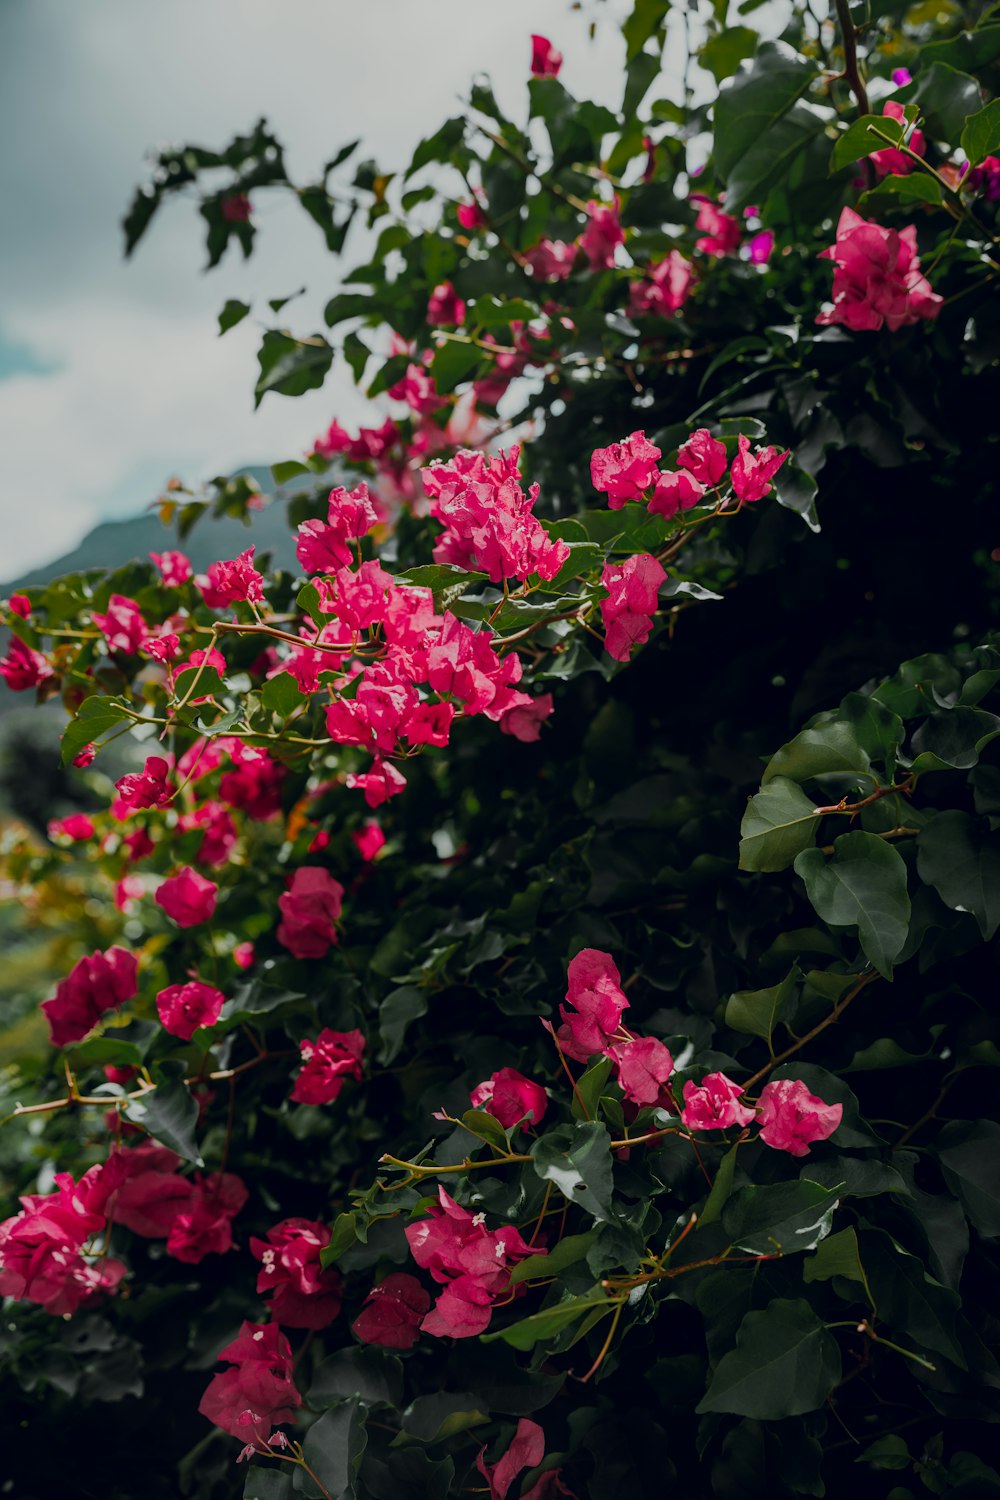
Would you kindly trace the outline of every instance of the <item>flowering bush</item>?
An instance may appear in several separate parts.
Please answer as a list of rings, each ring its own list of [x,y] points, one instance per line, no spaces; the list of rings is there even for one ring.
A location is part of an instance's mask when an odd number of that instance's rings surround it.
[[[401,181],[363,162],[349,187],[329,186],[354,149],[341,151],[319,183],[292,184],[265,124],[223,149],[166,152],[125,220],[129,251],[174,191],[199,191],[213,265],[233,238],[249,254],[261,195],[291,190],[338,254],[359,212],[379,233],[326,311],[342,358],[381,410],[353,436],[337,420],[276,469],[302,574],[284,573],[251,546],[198,568],[185,550],[204,511],[251,518],[263,499],[244,479],[163,497],[177,536],[149,559],[19,590],[5,610],[7,686],[68,710],[61,755],[85,793],[86,811],[7,839],[4,877],[39,922],[47,902],[67,916],[61,965],[41,1008],[53,1048],[6,1084],[18,1193],[0,1227],[5,1449],[18,1495],[322,1497],[707,1495],[991,1493],[996,1384],[997,1020],[991,987],[1000,914],[1000,646],[991,563],[995,461],[981,418],[996,407],[996,104],[986,98],[1000,25],[881,12],[859,30],[840,4],[837,29],[796,11],[778,43],[716,17],[696,40],[698,67],[722,85],[707,105],[658,97],[667,5],[640,3],[625,24],[626,92],[619,112],[571,96],[561,38],[526,37],[529,120],[515,124],[480,80],[465,109],[419,145]],[[335,360],[327,337],[272,328],[263,335],[257,397],[316,389]],[[105,746],[128,735],[135,767],[112,780]],[[88,1472],[74,1492],[64,1456],[79,1450]],[[222,332],[250,309],[226,303]],[[703,164],[691,138],[711,128]]]

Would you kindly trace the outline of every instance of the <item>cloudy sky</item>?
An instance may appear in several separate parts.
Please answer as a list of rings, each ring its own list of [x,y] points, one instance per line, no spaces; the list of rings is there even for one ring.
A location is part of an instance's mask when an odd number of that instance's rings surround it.
[[[287,146],[290,173],[307,178],[344,142],[361,134],[370,153],[389,169],[404,165],[414,144],[445,118],[475,71],[489,69],[502,105],[523,111],[532,30],[549,34],[566,56],[562,78],[574,92],[616,105],[623,58],[612,17],[628,7],[620,0],[587,7],[606,17],[591,42],[585,19],[564,0],[159,0],[0,0],[0,420],[0,514],[3,520],[2,578],[69,550],[97,520],[140,513],[172,473],[192,483],[243,464],[296,456],[335,413],[355,419],[358,401],[341,377],[297,401],[269,395],[256,415],[251,404],[258,328],[250,320],[219,340],[215,316],[227,297],[260,302],[309,285],[310,295],[294,305],[295,324],[305,333],[320,325],[318,310],[337,285],[339,270],[301,210],[264,195],[255,216],[263,232],[249,264],[231,258],[206,276],[199,220],[191,202],[170,204],[131,263],[122,260],[119,220],[153,146],[190,141],[219,146],[264,114]]]

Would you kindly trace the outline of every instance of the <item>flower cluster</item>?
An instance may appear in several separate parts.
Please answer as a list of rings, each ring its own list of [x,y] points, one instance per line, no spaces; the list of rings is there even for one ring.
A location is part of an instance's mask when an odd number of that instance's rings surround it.
[[[103,952],[99,951],[79,959],[67,976],[57,984],[54,997],[43,1002],[41,1008],[48,1020],[52,1043],[59,1048],[82,1040],[108,1011],[118,1008],[137,994],[137,962],[135,955],[120,947],[114,946]]]
[[[294,1421],[303,1400],[294,1383],[291,1346],[277,1324],[260,1325],[245,1321],[237,1338],[219,1352],[218,1359],[233,1367],[213,1377],[197,1408],[208,1420],[234,1436],[249,1441],[247,1446],[266,1445],[276,1424]]]
[[[303,1065],[290,1098],[295,1102],[316,1106],[335,1101],[349,1077],[359,1081],[362,1076],[361,1060],[365,1046],[365,1039],[359,1029],[344,1033],[324,1028],[314,1040],[307,1039],[300,1042],[300,1053]]]
[[[659,469],[661,450],[640,431],[609,447],[595,450],[591,460],[591,475],[594,488],[607,494],[609,508],[615,510],[632,501],[644,501],[650,513],[669,518],[702,502],[709,491],[717,491],[726,473],[728,462],[726,445],[705,429],[696,430],[679,448],[677,471]],[[772,477],[791,454],[768,446],[751,452],[749,439],[740,434],[729,474],[733,495],[740,504],[751,503],[770,493]]]
[[[445,531],[434,547],[434,560],[470,570],[482,570],[495,583],[510,579],[526,580],[531,574],[550,581],[570,555],[568,545],[551,539],[532,512],[538,496],[538,485],[533,485],[526,496],[520,484],[519,449],[489,457],[463,449],[450,462],[430,465],[423,473],[424,487],[430,499],[430,514],[444,525]]]
[[[95,1240],[106,1230],[108,1221],[107,1205],[121,1177],[112,1157],[112,1162],[90,1168],[77,1182],[67,1173],[57,1173],[53,1193],[21,1197],[22,1211],[0,1224],[0,1295],[36,1303],[55,1316],[66,1316],[103,1294],[115,1291],[127,1271],[122,1261],[94,1253]]]
[[[186,1264],[198,1264],[209,1254],[223,1254],[233,1249],[232,1222],[247,1203],[249,1194],[245,1184],[236,1174],[221,1172],[185,1177],[179,1174],[180,1160],[174,1153],[149,1141],[132,1148],[115,1152],[110,1159],[120,1176],[120,1185],[112,1204],[111,1218],[142,1238],[165,1239],[167,1253]]]
[[[821,252],[819,258],[834,261],[833,307],[818,314],[816,321],[825,325],[840,324],[855,331],[876,331],[884,326],[892,331],[938,315],[943,299],[933,291],[920,269],[915,226],[909,225],[900,231],[885,228],[845,206],[838,221],[835,245]]]
[[[274,1321],[294,1328],[317,1329],[325,1327],[337,1317],[341,1306],[342,1283],[339,1275],[334,1269],[324,1270],[320,1260],[321,1252],[330,1241],[330,1230],[324,1225],[301,1218],[290,1218],[272,1227],[264,1240],[251,1237],[250,1252],[262,1263],[257,1282],[257,1292],[270,1296],[270,1310]]]

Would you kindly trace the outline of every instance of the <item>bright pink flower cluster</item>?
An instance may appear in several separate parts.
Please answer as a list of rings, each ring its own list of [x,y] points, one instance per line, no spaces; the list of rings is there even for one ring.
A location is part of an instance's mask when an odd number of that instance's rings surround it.
[[[225,1002],[225,996],[217,989],[199,980],[195,979],[163,988],[156,996],[157,1011],[165,1031],[188,1041],[199,1028],[213,1026],[218,1020]]]
[[[916,246],[916,228],[912,224],[898,232],[865,219],[848,207],[843,208],[838,222],[835,244],[819,255],[834,262],[833,307],[818,314],[816,321],[823,325],[840,324],[855,331],[874,331],[886,326],[892,331],[917,322],[937,318],[943,299],[933,291],[921,271]]]
[[[652,630],[652,620],[658,605],[658,591],[667,576],[661,564],[649,554],[635,554],[620,565],[605,564],[600,582],[608,592],[601,604],[601,614],[605,629],[605,648],[616,660],[627,661],[633,647],[644,644]]]
[[[137,654],[151,634],[137,602],[127,596],[111,594],[106,613],[94,612],[93,621],[103,634],[109,650],[131,655]]]
[[[492,457],[461,449],[449,463],[433,465],[423,471],[424,488],[430,498],[431,515],[447,528],[433,549],[435,561],[486,572],[493,583],[535,575],[546,580],[553,578],[570,554],[566,543],[551,539],[532,512],[539,493],[535,484],[526,496],[520,484],[519,447]]]
[[[115,783],[119,801],[123,808],[130,810],[164,806],[172,795],[168,780],[170,768],[169,762],[164,757],[152,756],[147,758],[142,773],[131,773],[124,776]]]
[[[0,659],[0,672],[11,691],[26,691],[39,686],[54,675],[52,669],[45,655],[34,650],[16,636],[11,639],[7,655]]]
[[[528,1418],[522,1418],[518,1421],[514,1436],[505,1452],[495,1464],[489,1466],[485,1461],[486,1446],[480,1449],[476,1462],[477,1469],[487,1480],[490,1500],[505,1500],[515,1480],[523,1469],[537,1466],[542,1461],[545,1451],[545,1434],[540,1426]],[[547,1491],[540,1491],[541,1481],[521,1500],[529,1500],[532,1495],[538,1497]]]
[[[292,1353],[288,1340],[277,1324],[259,1325],[245,1321],[237,1338],[220,1351],[218,1358],[233,1367],[213,1377],[199,1404],[199,1412],[223,1430],[252,1444],[267,1444],[273,1425],[292,1421],[303,1400],[294,1383]]]
[[[458,1205],[442,1187],[438,1187],[438,1203],[431,1206],[428,1217],[406,1227],[405,1232],[414,1260],[444,1287],[430,1312],[421,1320],[421,1329],[436,1336],[471,1337],[483,1332],[490,1323],[494,1299],[508,1288],[510,1270],[518,1261],[538,1251],[526,1244],[516,1227],[506,1225],[492,1231],[486,1228],[483,1214],[473,1214]]]
[[[325,1027],[316,1039],[304,1039],[299,1045],[303,1066],[297,1077],[291,1097],[293,1102],[316,1105],[334,1102],[348,1079],[360,1080],[362,1076],[361,1060],[365,1047],[365,1039],[361,1031],[337,1032]]]
[[[277,935],[279,940],[297,959],[315,959],[324,957],[337,940],[336,924],[341,915],[344,887],[324,869],[317,866],[302,866],[294,873],[288,888],[279,899],[278,903],[282,916]]]
[[[702,232],[696,243],[696,248],[706,254],[718,257],[734,254],[738,250],[742,236],[742,227],[738,219],[722,211],[721,200],[716,201],[703,194],[691,194],[691,201],[698,205],[695,228]]]
[[[428,302],[426,318],[429,326],[458,326],[465,322],[466,304],[458,294],[450,281],[445,281],[434,287]]]
[[[150,552],[150,558],[159,570],[164,583],[169,587],[180,587],[192,577],[193,569],[190,560],[185,553],[175,550],[168,550],[161,552]]]
[[[531,1125],[538,1125],[545,1113],[548,1101],[545,1089],[513,1068],[503,1067],[473,1089],[469,1099],[474,1108],[481,1109],[494,1116],[506,1130],[523,1121]]]
[[[629,284],[629,307],[633,316],[649,316],[670,317],[677,313],[687,300],[693,279],[692,265],[678,250],[672,249],[665,257],[649,266],[643,278]]]
[[[869,157],[879,178],[888,175],[907,175],[915,170],[915,163],[901,150],[895,147],[886,147],[872,152]],[[906,143],[910,151],[916,156],[923,157],[926,153],[926,143],[924,135],[918,128],[911,132],[909,139]],[[904,106],[896,101],[890,100],[883,105],[883,115],[899,122],[904,122],[906,117]]]
[[[121,947],[114,946],[104,952],[98,951],[77,961],[70,973],[57,984],[55,996],[43,1002],[41,1007],[48,1021],[53,1044],[58,1047],[68,1046],[84,1038],[107,1011],[118,1008],[137,994],[137,957]]]
[[[321,1329],[333,1321],[340,1311],[342,1284],[339,1274],[333,1269],[323,1270],[320,1258],[322,1250],[330,1243],[331,1231],[324,1225],[301,1218],[289,1218],[270,1228],[265,1241],[251,1236],[250,1249],[261,1265],[256,1288],[258,1293],[269,1295],[271,1317],[287,1327]]]
[[[327,522],[314,519],[302,523],[298,529],[297,557],[306,573],[328,573],[349,565],[352,560],[350,541],[364,536],[377,524],[378,518],[366,484],[362,483],[349,493],[342,487],[334,488],[329,495]]]
[[[372,1289],[351,1329],[362,1342],[375,1344],[390,1348],[410,1349],[418,1339],[422,1321],[431,1306],[431,1296],[417,1279],[408,1273],[391,1273]]]
[[[760,1139],[767,1145],[795,1156],[808,1155],[811,1143],[829,1138],[841,1123],[844,1107],[840,1104],[829,1105],[811,1093],[802,1080],[776,1080],[765,1085],[755,1106],[741,1103],[743,1089],[722,1073],[707,1075],[697,1087],[690,1079],[684,1086],[684,1105],[680,1118],[690,1130],[724,1129],[734,1125],[743,1128],[758,1120],[761,1127]]]
[[[205,579],[196,579],[206,605],[213,609],[225,608],[234,603],[244,601],[259,604],[263,599],[263,577],[253,566],[255,547],[251,546],[235,559],[215,562],[208,567]]]
[[[618,246],[624,244],[625,236],[619,220],[619,202],[617,198],[610,204],[594,200],[587,202],[588,223],[578,242],[586,257],[591,271],[614,268],[615,253]]]
[[[109,1218],[143,1238],[165,1239],[167,1254],[187,1264],[198,1264],[209,1254],[223,1254],[233,1249],[232,1223],[249,1199],[248,1189],[239,1176],[225,1172],[185,1177],[179,1174],[180,1160],[173,1152],[148,1140],[131,1149],[115,1151],[110,1159],[120,1177],[120,1184],[110,1206]]]
[[[62,838],[75,842],[83,842],[95,837],[96,830],[92,820],[86,813],[75,813],[61,819],[50,821],[47,826],[47,832],[50,839]]]
[[[157,889],[154,899],[164,912],[182,928],[188,928],[210,920],[215,913],[218,885],[187,866],[176,875],[168,878]]]
[[[103,1293],[114,1292],[127,1270],[121,1262],[110,1257],[92,1258],[87,1250],[108,1226],[107,1204],[120,1178],[120,1170],[112,1162],[90,1168],[78,1182],[66,1173],[55,1174],[55,1190],[47,1195],[28,1195],[21,1197],[22,1210],[0,1225],[0,1295],[33,1302],[55,1316],[68,1316]]]
[[[621,987],[620,973],[610,954],[596,949],[582,949],[569,964],[566,1003],[560,1006],[561,1025],[556,1033],[556,1041],[566,1055],[584,1064],[597,1055],[609,1056],[617,1071],[617,1080],[629,1102],[640,1106],[656,1104],[663,1096],[663,1088],[673,1071],[673,1060],[667,1047],[655,1038],[634,1036],[623,1024],[621,1016],[630,1005]]]

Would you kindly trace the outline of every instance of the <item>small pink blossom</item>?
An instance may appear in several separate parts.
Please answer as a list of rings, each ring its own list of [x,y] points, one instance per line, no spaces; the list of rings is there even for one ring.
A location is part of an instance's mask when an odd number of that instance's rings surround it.
[[[753,503],[771,492],[771,479],[790,456],[790,450],[782,452],[771,446],[757,448],[751,452],[749,439],[741,434],[738,438],[738,452],[731,465],[731,480],[735,494],[742,503]]]
[[[136,601],[126,596],[111,594],[106,613],[93,612],[93,622],[104,635],[109,650],[132,655],[137,654],[150,633],[149,628]]]
[[[72,763],[76,768],[83,769],[92,764],[96,754],[95,748],[93,744],[89,744],[82,749],[73,759]]]
[[[720,1072],[707,1075],[698,1087],[690,1080],[685,1083],[683,1093],[685,1103],[681,1113],[682,1122],[691,1130],[712,1130],[728,1128],[733,1125],[746,1126],[755,1118],[754,1110],[740,1103],[742,1088]]]
[[[168,779],[170,768],[168,761],[164,757],[152,756],[147,758],[142,773],[130,773],[119,779],[115,784],[119,799],[129,809],[144,809],[163,806],[170,800],[172,794]]]
[[[651,514],[660,514],[667,518],[671,518],[680,511],[696,506],[704,497],[704,491],[700,483],[685,468],[675,472],[661,471],[658,475],[654,492],[648,503],[648,509]]]
[[[271,1317],[283,1326],[318,1330],[327,1326],[338,1316],[341,1305],[342,1281],[336,1269],[323,1269],[320,1253],[330,1243],[331,1232],[327,1226],[302,1218],[289,1218],[272,1227],[264,1240],[251,1237],[250,1251],[261,1264],[256,1287],[258,1294],[269,1295]]]
[[[196,926],[211,919],[215,912],[218,889],[217,885],[187,866],[177,874],[162,882],[155,894],[154,901],[182,928]]]
[[[763,230],[753,234],[748,243],[749,260],[753,264],[760,265],[767,264],[774,249],[775,237],[771,230]]]
[[[220,608],[242,601],[258,603],[263,600],[263,577],[253,566],[254,548],[253,544],[235,559],[212,563],[207,570],[207,586],[202,586],[202,594],[210,608]]]
[[[844,1109],[840,1103],[829,1105],[811,1093],[801,1080],[786,1079],[766,1083],[760,1094],[757,1110],[761,1125],[760,1138],[769,1146],[798,1157],[810,1154],[810,1144],[829,1138],[840,1125]]]
[[[433,327],[440,326],[458,326],[464,322],[466,314],[466,304],[458,294],[450,281],[445,281],[434,287],[429,299],[426,314],[428,324]]]
[[[627,1100],[640,1106],[657,1104],[664,1088],[674,1069],[673,1059],[667,1047],[655,1037],[644,1037],[613,1045],[611,1054],[618,1068],[618,1081]]]
[[[247,970],[253,966],[255,959],[254,943],[246,941],[237,944],[234,948],[232,954],[233,961],[240,970]]]
[[[192,577],[193,569],[189,558],[182,552],[175,550],[167,550],[163,552],[150,552],[149,556],[160,572],[164,583],[171,587],[180,587]]]
[[[635,554],[618,566],[606,564],[602,573],[601,582],[609,596],[601,602],[601,613],[606,632],[605,648],[616,660],[627,661],[634,646],[646,643],[652,628],[652,618],[657,609],[659,588],[668,576],[660,563],[649,554]]]
[[[137,957],[121,947],[114,946],[103,952],[98,951],[79,960],[67,976],[57,984],[55,996],[43,1002],[41,1008],[49,1024],[53,1045],[63,1047],[83,1039],[109,1009],[117,1009],[137,994]]]
[[[872,162],[879,178],[888,175],[908,175],[915,170],[916,163],[900,149],[895,147],[888,147],[871,152],[868,159]],[[883,106],[883,115],[903,125],[905,131],[906,113],[903,105],[894,100],[889,100]],[[926,153],[926,142],[922,132],[918,129],[913,129],[910,133],[907,143],[909,150],[916,156],[923,157]]]
[[[588,225],[580,237],[579,243],[587,258],[591,270],[612,269],[615,263],[615,252],[618,246],[624,244],[625,238],[618,216],[619,205],[617,197],[612,205],[590,199],[587,205]]]
[[[301,866],[293,876],[288,888],[278,900],[282,918],[277,933],[278,941],[298,959],[315,959],[324,957],[337,940],[336,924],[341,915],[344,887],[323,868],[316,866]]]
[[[533,76],[557,76],[562,65],[563,55],[555,50],[550,40],[542,35],[532,34],[531,39],[532,48],[531,61],[531,72]]]
[[[521,1418],[518,1422],[514,1437],[502,1457],[494,1465],[487,1465],[485,1461],[486,1447],[481,1447],[475,1465],[488,1482],[490,1500],[505,1500],[514,1481],[523,1469],[537,1466],[543,1460],[545,1449],[545,1437],[543,1429],[529,1418]]]
[[[361,828],[353,830],[350,835],[363,861],[371,862],[386,843],[385,834],[377,822],[369,819]]]
[[[456,208],[456,217],[459,225],[467,231],[471,232],[488,227],[488,223],[485,213],[477,201],[459,203]]]
[[[523,261],[536,280],[555,282],[567,279],[571,273],[578,253],[578,244],[544,238],[532,248],[523,253]]]
[[[662,451],[646,438],[642,430],[633,433],[621,442],[593,451],[591,458],[591,477],[594,488],[607,494],[609,509],[617,510],[627,502],[645,498],[644,492],[653,488],[658,477],[657,465]]]
[[[183,984],[175,984],[160,991],[156,997],[157,1010],[165,1031],[189,1041],[199,1027],[212,1027],[218,1020],[226,999],[221,991],[199,980],[191,980]]]
[[[226,194],[221,201],[221,210],[224,220],[231,223],[239,223],[246,222],[250,219],[252,211],[252,205],[249,198],[244,192]]]
[[[702,485],[707,488],[715,487],[725,474],[728,464],[726,444],[713,438],[707,429],[697,429],[678,450],[678,462],[681,468],[685,469]]]
[[[738,219],[722,211],[718,203],[702,194],[691,194],[691,201],[698,204],[696,227],[703,234],[696,242],[696,248],[706,254],[721,257],[735,253],[739,246],[743,230]]]
[[[335,418],[325,434],[315,440],[313,452],[328,459],[348,450],[352,440],[347,432]]]
[[[277,1324],[259,1325],[244,1321],[238,1338],[219,1352],[218,1359],[233,1365],[231,1369],[213,1377],[199,1404],[199,1412],[218,1427],[241,1439],[251,1436],[259,1443],[266,1443],[274,1424],[293,1421],[303,1401],[293,1381],[293,1358],[288,1340]]]
[[[693,271],[690,263],[677,249],[672,249],[664,258],[649,267],[644,278],[629,283],[629,305],[632,316],[649,316],[670,317],[677,313],[687,300],[693,279]]]
[[[32,608],[30,600],[26,595],[15,593],[10,596],[9,603],[9,607],[12,612],[21,618],[25,619],[29,618],[32,612]]]
[[[534,1125],[539,1124],[545,1113],[548,1101],[545,1089],[513,1068],[505,1067],[496,1071],[485,1081],[472,1090],[470,1100],[474,1108],[484,1110],[495,1117],[505,1129],[509,1129],[527,1117],[527,1123]]]
[[[419,1337],[421,1321],[428,1311],[431,1301],[430,1295],[415,1277],[406,1273],[393,1272],[372,1289],[351,1329],[361,1342],[397,1349],[408,1349],[413,1347]]]
[[[84,813],[74,813],[62,819],[49,821],[47,828],[48,835],[53,841],[63,837],[74,843],[88,840],[94,837],[96,832],[92,819]]]
[[[0,659],[0,672],[11,691],[24,691],[38,686],[53,676],[53,671],[45,656],[29,647],[17,637],[12,637],[7,655]]]
[[[406,779],[402,774],[391,762],[375,759],[369,772],[360,774],[351,774],[346,777],[346,784],[349,788],[361,790],[368,806],[374,810],[392,797],[398,795],[405,789]]]
[[[891,76],[892,82],[899,87],[905,86],[912,82],[912,76],[908,69],[901,67],[892,71]]]
[[[360,1081],[362,1074],[361,1058],[365,1047],[365,1038],[359,1029],[344,1033],[324,1028],[315,1040],[306,1039],[299,1044],[303,1064],[290,1097],[295,1102],[313,1105],[321,1105],[335,1101],[348,1078]]]
[[[557,1041],[564,1052],[575,1060],[586,1063],[595,1054],[607,1054],[619,1032],[623,1012],[630,1005],[620,985],[620,974],[611,956],[602,950],[582,949],[569,964],[567,973],[568,985],[565,1004],[560,1006],[561,1025],[557,1033]]]
[[[524,743],[531,743],[540,740],[542,724],[552,715],[554,708],[553,694],[544,693],[531,697],[525,694],[517,696],[528,701],[515,703],[503,713],[499,721],[501,732],[511,735]]]
[[[835,266],[833,282],[833,308],[819,313],[816,321],[822,325],[841,324],[855,331],[874,331],[886,326],[892,331],[938,315],[943,299],[933,291],[921,272],[916,247],[916,228],[912,224],[898,232],[864,219],[847,206],[841,212],[834,245],[821,253],[819,258],[832,260]]]
[[[297,557],[305,571],[311,573],[331,573],[351,563],[353,556],[350,542],[367,534],[377,523],[378,518],[366,484],[362,483],[349,493],[342,487],[334,488],[329,495],[327,519],[325,523],[317,518],[302,523],[298,529]]]

